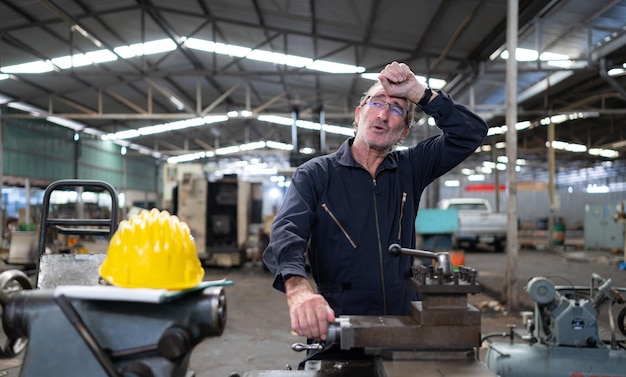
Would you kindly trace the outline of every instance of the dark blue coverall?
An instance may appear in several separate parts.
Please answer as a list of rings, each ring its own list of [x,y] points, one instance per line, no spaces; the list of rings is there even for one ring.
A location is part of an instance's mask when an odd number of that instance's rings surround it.
[[[273,287],[284,292],[284,278],[293,275],[306,277],[305,256],[306,251],[318,291],[326,300],[337,315],[408,315],[411,302],[417,297],[410,285],[412,258],[407,256],[391,256],[386,249],[395,242],[406,248],[415,248],[416,238],[414,225],[422,192],[428,184],[453,168],[474,152],[483,142],[488,128],[483,120],[442,92],[421,110],[433,117],[442,133],[422,141],[408,149],[389,152],[377,171],[374,179],[353,157],[349,148],[355,138],[348,139],[335,153],[314,158],[301,165],[295,172],[282,204],[272,225],[270,242],[263,255],[264,262],[275,277]]]

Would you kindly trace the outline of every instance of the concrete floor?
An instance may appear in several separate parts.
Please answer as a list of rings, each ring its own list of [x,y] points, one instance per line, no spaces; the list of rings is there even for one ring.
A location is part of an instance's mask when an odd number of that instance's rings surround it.
[[[221,376],[226,377],[235,372],[242,373],[249,370],[271,370],[284,369],[288,364],[295,370],[303,355],[291,350],[291,345],[303,339],[291,333],[287,305],[284,295],[271,287],[272,276],[260,266],[253,266],[249,263],[240,268],[232,269],[206,268],[205,280],[226,278],[233,281],[234,285],[225,288],[227,301],[227,326],[221,337],[207,339],[195,348],[191,359],[189,368],[195,372],[197,377]]]

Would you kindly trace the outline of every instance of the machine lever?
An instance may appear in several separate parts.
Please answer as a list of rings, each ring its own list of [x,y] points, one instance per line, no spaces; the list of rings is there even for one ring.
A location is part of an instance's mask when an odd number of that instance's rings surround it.
[[[306,344],[298,342],[299,343],[294,343],[291,347],[293,351],[299,352],[307,350],[313,350],[318,351],[323,349],[324,348],[324,344],[322,343],[318,343]]]
[[[389,246],[388,251],[390,255],[395,256],[402,254],[418,257],[426,258],[430,258],[436,260],[439,265],[442,269],[443,276],[449,276],[453,275],[453,269],[452,265],[451,258],[448,252],[438,252],[436,253],[428,251],[408,248],[403,248],[397,244],[393,244]]]
[[[84,341],[86,345],[95,357],[109,377],[120,377],[120,375],[117,371],[114,364],[97,342],[96,338],[86,326],[77,310],[72,305],[69,299],[64,295],[60,295],[54,299],[62,311]]]

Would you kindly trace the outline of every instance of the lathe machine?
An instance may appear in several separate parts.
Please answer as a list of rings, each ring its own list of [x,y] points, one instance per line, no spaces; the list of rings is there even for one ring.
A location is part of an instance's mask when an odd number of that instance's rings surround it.
[[[341,316],[329,327],[329,338],[325,341],[338,344],[343,351],[361,347],[373,358],[366,360],[307,360],[304,370],[260,371],[245,372],[244,377],[324,377],[329,376],[392,377],[407,376],[468,377],[476,376],[487,377],[496,375],[477,359],[481,340],[481,312],[468,302],[468,294],[480,293],[480,286],[476,281],[477,273],[474,269],[462,266],[457,271],[453,270],[449,254],[445,252],[438,253],[402,248],[398,245],[392,245],[388,252],[395,254],[403,253],[417,257],[434,259],[436,264],[416,267],[411,282],[414,289],[421,294],[422,301],[413,302],[410,316]],[[297,344],[292,345],[293,350],[318,349],[322,344]]]

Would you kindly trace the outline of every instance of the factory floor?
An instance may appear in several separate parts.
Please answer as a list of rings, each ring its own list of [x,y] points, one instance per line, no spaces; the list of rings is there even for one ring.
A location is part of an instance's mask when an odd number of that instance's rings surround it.
[[[227,302],[227,326],[221,337],[209,338],[194,348],[190,363],[190,370],[194,372],[196,377],[227,377],[236,373],[241,375],[250,370],[283,370],[289,366],[295,370],[303,354],[291,350],[291,344],[304,340],[290,333],[289,320],[285,296],[271,287],[272,276],[260,266],[249,262],[239,268],[207,268],[205,280],[215,280],[225,278],[233,281],[234,285],[225,287]],[[533,276],[543,276],[552,279],[556,285],[589,285],[591,274],[595,273],[605,278],[611,278],[615,287],[626,287],[626,271],[619,270],[618,263],[623,257],[606,251],[588,251],[562,247],[555,249],[538,250],[534,248],[519,248],[517,262],[517,273],[519,308],[514,312],[507,312],[502,304],[507,299],[504,293],[507,253],[495,253],[489,249],[468,251],[464,253],[465,265],[479,270],[478,280],[483,288],[483,293],[469,296],[469,302],[481,310],[482,335],[507,332],[507,325],[513,324],[523,330],[520,311],[531,309],[532,303],[524,291],[524,284]],[[20,357],[14,359],[0,360],[0,376],[18,376]]]

